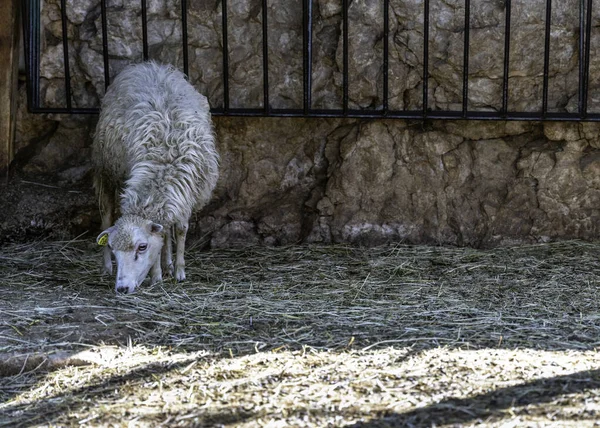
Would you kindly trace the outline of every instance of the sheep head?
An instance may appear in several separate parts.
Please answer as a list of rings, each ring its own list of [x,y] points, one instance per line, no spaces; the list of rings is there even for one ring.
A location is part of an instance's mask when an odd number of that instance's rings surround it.
[[[160,271],[161,251],[164,241],[163,226],[142,217],[133,215],[122,217],[112,226],[101,233],[97,238],[97,244],[102,245],[107,245],[111,250],[116,260],[117,270],[115,289],[117,293],[133,293],[146,277],[154,266],[152,282],[162,280]]]

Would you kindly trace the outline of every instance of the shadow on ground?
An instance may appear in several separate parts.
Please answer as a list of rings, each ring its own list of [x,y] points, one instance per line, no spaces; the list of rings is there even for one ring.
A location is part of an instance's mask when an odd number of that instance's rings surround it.
[[[358,428],[392,427],[405,426],[437,426],[453,424],[465,424],[489,422],[500,420],[508,409],[530,407],[554,401],[559,397],[600,389],[600,370],[591,370],[550,378],[537,379],[509,387],[499,388],[484,394],[480,394],[465,398],[448,398],[436,403],[403,413],[396,413],[386,414],[368,421],[349,425],[347,427]],[[537,413],[537,417],[552,419],[552,411],[542,408],[530,408],[527,413],[531,416]],[[593,409],[588,415],[592,421],[597,415]]]
[[[259,355],[276,358],[278,352],[326,351],[340,359],[353,352],[370,363],[344,375],[334,363],[316,379],[311,378],[321,365],[318,355],[298,378],[290,378],[285,364],[271,374],[273,359],[256,362],[256,374],[261,380],[251,396],[231,405],[206,391],[183,414],[165,412],[162,422],[184,416],[180,424],[237,424],[268,416],[286,420],[285,408],[265,411],[270,394],[296,388],[312,391],[316,385],[343,401],[327,383],[340,384],[359,399],[385,390],[389,382],[397,389],[395,394],[410,392],[411,384],[386,380],[387,372],[432,350],[525,350],[569,353],[591,351],[599,345],[600,320],[596,314],[600,279],[597,272],[598,248],[594,244],[574,242],[484,251],[455,248],[400,246],[374,248],[324,247],[253,248],[200,252],[191,245],[187,257],[188,281],[180,285],[170,281],[143,289],[133,296],[114,296],[111,279],[99,277],[100,252],[88,242],[36,242],[4,246],[0,251],[0,333],[4,380],[0,386],[0,423],[5,425],[46,423],[63,424],[65,413],[89,412],[80,421],[93,416],[89,398],[108,406],[118,405],[123,389],[138,388],[143,396],[129,406],[142,406],[152,398],[156,379],[177,373],[173,380],[193,389],[203,382],[204,372],[197,372],[191,381],[178,373],[194,361],[193,353],[206,352],[213,365],[205,365],[205,371],[220,369],[209,380],[228,391],[244,391],[252,382],[242,377],[245,368],[231,368],[240,361],[253,367],[254,362],[243,358]],[[570,373],[553,376],[533,374],[514,385],[499,388],[481,387],[484,392],[464,393],[465,399],[450,393],[425,406],[391,414],[378,407],[348,410],[347,418],[335,419],[346,405],[321,397],[295,407],[293,397],[288,405],[297,421],[339,425],[381,414],[374,421],[360,422],[355,426],[428,425],[446,423],[466,423],[500,417],[506,409],[526,408],[599,388],[598,371],[573,367]],[[167,360],[128,368],[110,367],[98,379],[52,394],[53,369],[65,369],[65,364],[50,364],[49,355],[66,354],[112,345],[120,349],[142,347],[147,350],[160,349],[192,357],[180,363]],[[355,373],[370,370],[380,357],[377,350],[392,347],[405,351],[363,385],[347,384]],[[426,392],[426,397],[438,396],[444,385],[441,381]],[[131,411],[121,407],[121,418],[133,418]],[[423,380],[432,374],[430,369],[424,369]],[[205,406],[202,411],[191,409],[199,403]],[[383,390],[373,382],[382,378]],[[592,418],[584,408],[580,416]],[[448,382],[468,382],[465,377]],[[154,400],[149,412],[157,412]],[[259,398],[261,389],[268,397]]]

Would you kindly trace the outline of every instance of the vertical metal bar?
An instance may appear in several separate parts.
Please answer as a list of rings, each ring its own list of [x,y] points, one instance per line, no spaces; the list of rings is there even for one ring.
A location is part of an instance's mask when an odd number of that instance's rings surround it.
[[[348,0],[342,0],[342,8],[343,30],[343,84],[342,82],[343,90],[343,116],[348,116],[348,104],[349,100],[348,91],[348,74],[349,70],[348,59]]]
[[[389,0],[384,0],[384,13],[383,50],[383,115],[386,116],[389,110]]]
[[[228,34],[227,11],[227,0],[221,0],[222,4],[222,36],[223,46],[222,50],[223,60],[223,79],[224,101],[224,111],[227,115],[229,108],[229,70],[228,47]]]
[[[36,107],[41,107],[40,92],[40,63],[41,51],[40,53],[41,45],[41,16],[40,0],[33,0],[35,10],[31,11],[34,24],[32,30],[34,49],[32,53],[32,67],[34,67],[33,75],[34,101]]]
[[[504,55],[504,67],[502,97],[502,113],[506,115],[508,108],[508,87],[509,71],[510,49],[510,32],[511,10],[511,0],[506,0],[505,9],[505,32]]]
[[[470,28],[470,0],[465,0],[465,7],[464,30],[464,41],[463,64],[463,88],[462,111],[462,116],[465,117],[467,116],[468,106],[468,81],[469,59]]]
[[[148,36],[147,21],[148,23],[147,16],[147,0],[141,0],[142,27],[143,51],[143,61],[147,61],[149,57],[148,50]]]
[[[181,0],[181,7],[182,25],[183,61],[184,74],[189,77],[189,67],[188,44],[188,28],[187,21],[188,13],[187,0]]]
[[[72,108],[71,93],[71,85],[70,68],[69,61],[67,24],[66,7],[66,0],[61,0],[61,14],[62,36],[63,52],[65,89],[66,101],[66,105],[69,112]]]
[[[25,67],[28,78],[26,80],[27,102],[30,109],[33,107],[31,84],[31,63],[30,56],[31,42],[30,44],[31,33],[26,32],[32,28],[30,24],[30,18],[31,14],[29,9],[30,7],[30,2],[26,0],[22,0],[21,5],[21,11],[22,25],[24,37],[23,36],[24,56]]]
[[[542,117],[545,118],[548,112],[548,94],[549,68],[550,40],[552,0],[547,0],[546,3],[545,30],[544,55],[543,83],[542,106]]]
[[[424,0],[424,28],[423,65],[423,115],[424,119],[427,115],[428,105],[428,82],[429,66],[428,62],[429,52],[428,46],[429,42],[429,15],[430,13],[429,0]]]
[[[312,0],[303,0],[303,42],[304,46],[303,65],[303,74],[304,80],[303,89],[304,93],[303,102],[304,115],[308,115],[311,106],[312,80]]]
[[[110,82],[109,60],[108,53],[108,47],[107,24],[106,0],[101,0],[101,16],[102,38],[103,55],[104,67],[104,73],[105,89],[109,86]]]
[[[590,57],[591,34],[592,20],[592,0],[587,0],[587,12],[585,30],[586,34],[585,43],[585,55],[584,60],[583,83],[582,104],[581,117],[585,119],[587,115],[588,99],[588,89],[589,77]]]
[[[33,66],[35,67],[34,76],[35,93],[34,97],[35,105],[41,108],[40,89],[40,75],[41,53],[41,4],[40,0],[34,0],[35,10],[33,13],[34,19],[34,25],[33,29],[34,33],[34,44],[35,48],[33,54]]]
[[[269,86],[268,71],[269,67],[268,48],[268,24],[267,20],[268,10],[267,0],[262,0],[262,27],[263,61],[263,107],[265,116],[269,116],[270,111],[269,92]]]
[[[26,56],[28,77],[28,91],[29,105],[31,109],[36,109],[40,108],[40,72],[39,68],[40,64],[40,17],[41,13],[40,4],[40,0],[29,0],[26,14],[26,20],[25,29],[28,33],[28,37],[25,37],[26,41]]]
[[[578,112],[581,118],[582,117],[583,111],[583,96],[584,88],[583,90],[584,74],[584,62],[585,40],[585,5],[584,0],[580,0],[579,7],[579,47],[578,52],[579,50],[579,77],[578,100]]]

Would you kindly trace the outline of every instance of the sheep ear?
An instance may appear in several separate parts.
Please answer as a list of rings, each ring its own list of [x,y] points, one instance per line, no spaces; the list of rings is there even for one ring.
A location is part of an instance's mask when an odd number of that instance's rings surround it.
[[[151,233],[161,233],[163,229],[163,226],[157,223],[151,223],[150,225],[150,229]]]
[[[97,236],[96,243],[100,246],[106,246],[108,245],[108,241],[109,235],[112,231],[114,227],[110,227]]]

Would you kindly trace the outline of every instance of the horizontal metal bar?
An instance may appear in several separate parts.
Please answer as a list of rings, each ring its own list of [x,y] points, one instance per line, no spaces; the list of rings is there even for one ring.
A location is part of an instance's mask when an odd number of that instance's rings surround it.
[[[344,109],[332,109],[328,110],[310,109],[306,115],[303,109],[271,109],[269,117],[315,117],[338,118],[344,117],[355,118],[365,118],[416,119],[439,120],[456,120],[460,119],[473,120],[504,120],[535,121],[549,120],[554,121],[580,121],[581,119],[578,113],[547,113],[544,118],[540,112],[531,113],[527,112],[489,112],[467,111],[466,116],[463,111],[428,111],[424,118],[422,110],[401,111],[391,110],[359,110],[349,109],[346,116]],[[229,109],[226,114],[234,116],[264,117],[264,109],[239,109]],[[585,121],[600,121],[600,113],[588,114]],[[214,109],[210,112],[215,116],[225,115],[222,109]]]
[[[467,111],[466,116],[463,111],[428,111],[424,119],[422,110],[387,110],[363,110],[349,109],[346,117],[355,118],[365,118],[416,119],[439,120],[456,120],[460,119],[473,120],[504,120],[535,121],[549,120],[554,121],[581,121],[580,113],[549,112],[544,115],[540,112],[509,112],[505,114],[500,112]],[[222,108],[215,108],[210,110],[213,116],[277,117],[341,118],[344,114],[344,109],[310,109],[306,115],[303,108],[297,109],[277,109],[271,108],[268,115],[264,115],[264,108],[230,108],[226,111]],[[99,114],[100,108],[75,108],[71,109],[61,108],[35,108],[30,111],[34,113],[59,114]],[[600,113],[589,113],[583,121],[600,121]]]
[[[39,107],[38,107],[35,106],[28,109],[30,113],[39,114],[99,114],[100,110],[99,108],[74,108],[70,109],[64,108]]]

